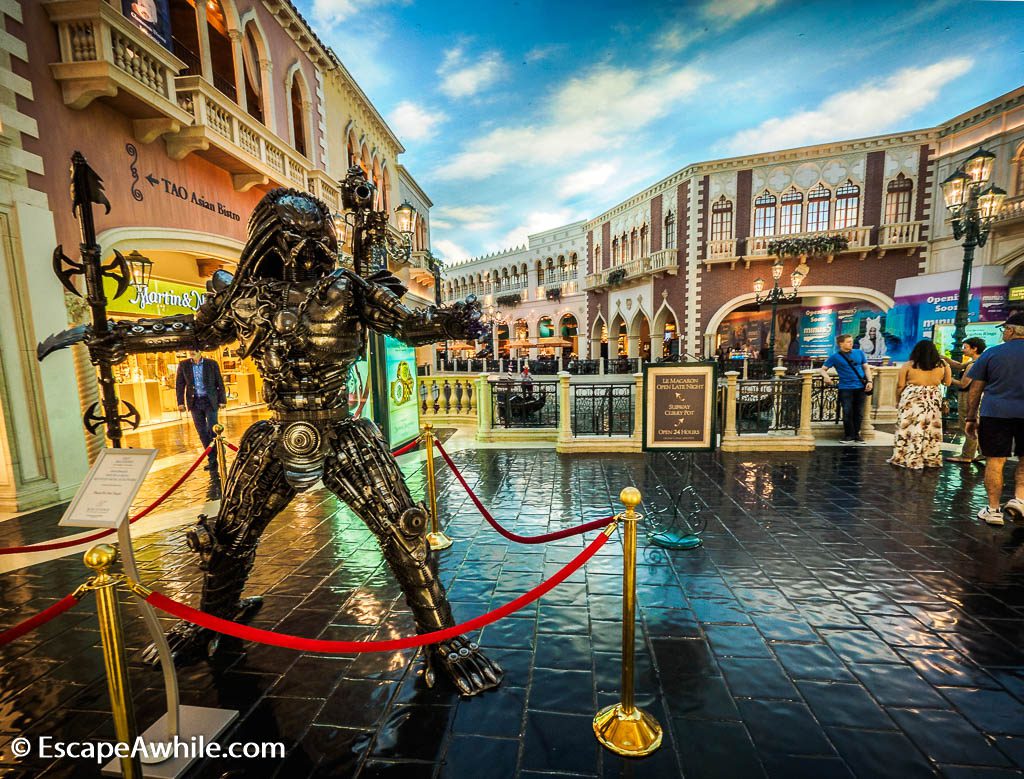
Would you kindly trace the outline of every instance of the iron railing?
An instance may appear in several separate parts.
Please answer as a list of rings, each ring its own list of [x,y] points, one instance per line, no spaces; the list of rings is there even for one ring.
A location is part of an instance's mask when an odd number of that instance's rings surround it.
[[[634,396],[635,384],[572,384],[572,407],[571,422],[573,435],[631,435],[633,431],[634,411]]]
[[[838,389],[835,384],[825,385],[823,378],[819,375],[812,378],[811,411],[811,422],[840,422],[842,417],[841,406],[838,401]]]
[[[514,428],[558,428],[558,385],[554,382],[523,382],[503,380],[494,383],[492,389],[493,423],[495,427]]]
[[[606,368],[606,373],[611,374],[633,374],[642,370],[642,365],[643,361],[639,358],[627,358],[623,357],[616,359],[609,359]]]
[[[570,374],[577,375],[598,375],[600,372],[600,360],[596,359],[590,359],[580,360],[570,360],[567,366],[567,370]]]
[[[795,433],[799,426],[801,387],[802,381],[793,377],[767,380],[749,380],[737,382],[737,400],[736,417],[738,434],[752,434],[776,431],[791,430]]]

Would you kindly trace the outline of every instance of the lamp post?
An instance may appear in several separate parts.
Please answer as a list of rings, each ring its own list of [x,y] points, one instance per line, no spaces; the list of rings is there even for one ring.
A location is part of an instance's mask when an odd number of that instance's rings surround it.
[[[798,266],[791,274],[792,291],[787,293],[779,283],[783,273],[783,261],[779,257],[773,264],[771,269],[773,281],[773,287],[763,297],[761,294],[764,288],[764,279],[759,277],[754,281],[755,302],[759,309],[761,305],[771,303],[771,317],[768,350],[768,362],[774,364],[775,333],[777,308],[780,302],[792,302],[798,297],[800,285],[807,274],[807,267],[803,265]]]
[[[979,147],[960,167],[942,183],[943,198],[952,218],[953,235],[956,240],[963,238],[963,263],[956,311],[952,359],[959,362],[962,358],[962,344],[965,338],[969,315],[969,297],[973,262],[975,248],[985,245],[993,221],[998,213],[1007,194],[1004,190],[989,182],[996,154]]]
[[[488,327],[490,336],[491,346],[491,354],[493,359],[497,359],[497,345],[495,335],[495,329],[497,325],[504,323],[504,318],[501,313],[500,308],[491,303],[483,307],[480,321]]]

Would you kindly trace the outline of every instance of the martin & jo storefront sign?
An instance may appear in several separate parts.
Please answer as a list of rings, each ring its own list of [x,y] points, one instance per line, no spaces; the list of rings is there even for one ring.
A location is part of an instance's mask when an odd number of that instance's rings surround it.
[[[108,311],[113,314],[152,317],[159,317],[180,314],[194,314],[205,299],[206,293],[201,287],[154,279],[144,286],[132,286],[119,298],[115,299],[116,282],[104,277],[104,292],[108,299]]]

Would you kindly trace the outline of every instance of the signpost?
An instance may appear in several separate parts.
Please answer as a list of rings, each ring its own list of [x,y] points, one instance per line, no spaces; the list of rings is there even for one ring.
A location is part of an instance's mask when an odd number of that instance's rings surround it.
[[[646,365],[645,370],[643,408],[644,413],[643,450],[713,450],[715,446],[715,421],[717,366],[714,362]]]

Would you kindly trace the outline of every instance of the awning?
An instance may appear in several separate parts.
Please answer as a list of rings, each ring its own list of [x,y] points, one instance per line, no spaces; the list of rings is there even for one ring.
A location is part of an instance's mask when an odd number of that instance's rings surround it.
[[[570,341],[560,337],[553,336],[551,337],[543,337],[538,340],[538,345],[544,347],[568,347],[572,345]]]

